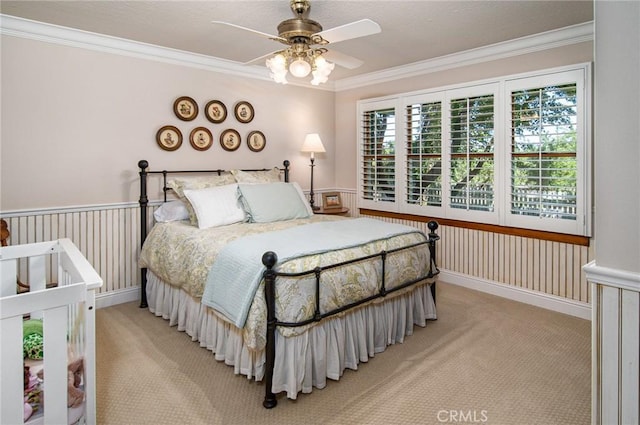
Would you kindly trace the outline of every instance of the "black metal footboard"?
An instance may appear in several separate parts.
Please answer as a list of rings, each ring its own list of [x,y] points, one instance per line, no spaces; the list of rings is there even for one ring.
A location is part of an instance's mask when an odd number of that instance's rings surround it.
[[[276,253],[269,251],[263,254],[262,261],[267,268],[263,275],[265,283],[265,296],[267,311],[266,359],[265,382],[265,397],[263,403],[264,408],[274,408],[277,404],[276,396],[272,391],[272,387],[275,359],[275,334],[278,326],[287,327],[304,326],[358,306],[399,290],[406,288],[417,283],[436,276],[439,272],[436,262],[436,241],[440,239],[436,232],[439,223],[431,221],[427,224],[430,232],[426,241],[395,249],[323,267],[318,267],[313,270],[296,273],[285,273],[274,271],[278,259]],[[320,308],[320,283],[322,272],[331,269],[374,258],[380,257],[382,265],[382,281],[378,293],[328,312],[321,313]],[[315,274],[315,312],[312,318],[296,323],[279,321],[276,317],[275,308],[275,288],[277,276],[290,277],[300,277]],[[420,246],[421,245],[428,245],[430,263],[427,275],[412,279],[390,289],[386,288],[385,283],[386,257],[390,254]],[[435,302],[436,293],[435,281],[430,287]]]

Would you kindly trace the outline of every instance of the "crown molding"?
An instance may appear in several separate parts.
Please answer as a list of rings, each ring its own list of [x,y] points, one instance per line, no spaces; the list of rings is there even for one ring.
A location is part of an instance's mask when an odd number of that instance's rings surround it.
[[[413,77],[460,67],[511,57],[589,41],[593,41],[594,27],[593,21],[588,22],[524,37],[439,57],[410,64],[339,80],[335,82],[335,91],[342,91],[375,84],[384,83],[400,79]]]
[[[31,20],[0,14],[0,34],[50,43],[149,60],[201,69],[220,73],[272,82],[267,69],[258,65],[248,66],[235,62],[209,56],[130,40]],[[288,85],[317,88],[306,82],[296,82],[288,82]],[[330,85],[321,89],[333,91],[334,87]]]
[[[266,68],[256,65],[250,66],[210,56],[183,51],[46,23],[0,14],[0,34],[68,46],[133,57],[207,70],[220,73],[266,81],[272,81]],[[593,21],[495,44],[479,48],[353,77],[328,82],[320,86],[314,86],[304,81],[289,82],[289,85],[332,91],[340,91],[412,77],[454,68],[510,57],[593,40]]]

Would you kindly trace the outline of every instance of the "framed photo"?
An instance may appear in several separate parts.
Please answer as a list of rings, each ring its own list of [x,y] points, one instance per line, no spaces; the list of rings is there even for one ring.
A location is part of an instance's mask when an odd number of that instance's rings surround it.
[[[232,129],[224,130],[220,136],[220,143],[223,149],[230,151],[234,151],[238,149],[241,143],[241,139],[240,135],[237,130]]]
[[[226,119],[227,115],[227,110],[225,104],[218,100],[212,100],[207,103],[205,107],[205,115],[208,120],[213,123],[222,123]]]
[[[184,96],[176,99],[173,106],[174,112],[176,116],[180,119],[184,121],[189,121],[194,120],[198,113],[198,106],[194,99],[190,97]]]
[[[339,192],[327,192],[322,194],[323,206],[324,209],[338,209],[342,208],[341,196]]]
[[[250,150],[254,152],[259,152],[263,150],[266,144],[266,139],[263,133],[259,131],[253,131],[248,134],[247,140],[247,144]]]
[[[235,105],[234,109],[234,113],[235,117],[239,122],[244,123],[248,123],[252,121],[254,117],[254,110],[252,106],[249,102],[245,101],[240,101]]]
[[[191,131],[189,140],[192,147],[197,150],[202,151],[209,149],[212,145],[213,137],[211,133],[207,128],[203,127],[196,127]]]
[[[176,150],[181,146],[182,142],[182,134],[179,129],[174,126],[167,125],[162,127],[157,131],[156,136],[156,140],[159,146],[163,149],[168,151],[172,151]]]

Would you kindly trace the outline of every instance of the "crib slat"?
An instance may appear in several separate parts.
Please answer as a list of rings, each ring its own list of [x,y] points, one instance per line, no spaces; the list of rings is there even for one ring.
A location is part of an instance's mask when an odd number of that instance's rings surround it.
[[[92,425],[96,424],[96,374],[95,361],[84,361],[84,380],[86,399],[86,425]],[[86,296],[86,300],[84,306],[86,312],[84,326],[84,330],[91,330],[95,329],[95,290],[88,290]],[[84,353],[85,359],[95,359],[96,339],[94,332],[85,332],[85,336]]]
[[[46,354],[44,357],[45,388],[47,401],[44,411],[45,424],[64,424],[68,423],[67,416],[67,368],[59,365],[68,365],[67,354],[66,333],[68,328],[67,317],[67,307],[65,302],[64,306],[47,310],[44,311],[43,329],[44,337],[44,351]],[[82,289],[82,285],[78,285],[79,289]]]
[[[0,357],[0,379],[1,401],[2,406],[17,406],[20,408],[4,408],[0,409],[0,423],[5,424],[23,424],[23,398],[22,385],[15,385],[23,382],[22,327],[22,316],[17,316],[12,318],[4,319],[0,323],[0,334],[1,338]]]
[[[24,283],[28,283],[32,291],[45,289],[46,285],[46,270],[45,261],[48,256],[39,255],[30,257],[28,262],[29,266],[29,274],[28,272],[29,281]]]
[[[43,256],[45,255],[36,255],[28,258],[28,282],[24,282],[29,285],[31,291],[45,290],[46,286],[46,261],[51,255]],[[43,311],[33,310],[31,314],[31,319],[43,319]]]
[[[0,296],[3,297],[17,294],[16,293],[17,271],[17,260],[13,259],[3,259],[0,263],[0,277],[1,281],[0,290]],[[1,258],[5,258],[4,256]]]

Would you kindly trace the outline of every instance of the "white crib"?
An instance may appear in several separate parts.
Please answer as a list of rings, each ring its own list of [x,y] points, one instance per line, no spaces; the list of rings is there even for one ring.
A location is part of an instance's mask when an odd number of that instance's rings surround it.
[[[44,353],[44,408],[34,414],[26,424],[65,424],[76,422],[67,406],[67,369],[70,355],[75,354],[84,357],[83,386],[85,397],[79,421],[88,424],[96,424],[95,369],[95,292],[102,284],[101,278],[69,238],[54,241],[4,247],[0,247],[0,401],[0,424],[23,424],[24,395],[23,344],[23,322],[25,315],[43,320]],[[31,286],[29,292],[17,293],[17,278]],[[56,287],[46,288],[47,282],[58,282]]]

